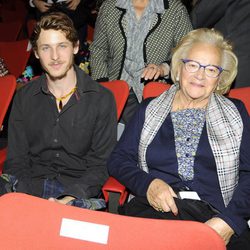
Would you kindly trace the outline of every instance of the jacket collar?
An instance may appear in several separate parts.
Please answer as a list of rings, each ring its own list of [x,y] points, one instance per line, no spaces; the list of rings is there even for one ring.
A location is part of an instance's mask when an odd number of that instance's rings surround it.
[[[169,8],[169,1],[167,0],[148,0],[153,2],[154,9],[156,13],[163,13],[164,11],[165,10]],[[120,9],[124,10],[128,10],[129,6],[129,1],[127,0],[117,0],[115,6]]]

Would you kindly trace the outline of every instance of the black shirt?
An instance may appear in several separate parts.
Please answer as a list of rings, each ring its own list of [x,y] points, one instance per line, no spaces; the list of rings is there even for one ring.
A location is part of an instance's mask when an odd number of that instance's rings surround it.
[[[43,181],[48,178],[51,179],[55,178],[61,182],[65,189],[65,195],[71,195],[77,198],[88,198],[97,196],[107,177],[106,160],[110,153],[116,141],[116,108],[114,99],[111,92],[94,81],[80,69],[75,67],[77,78],[77,90],[71,97],[60,113],[58,112],[55,98],[48,90],[45,74],[20,89],[16,94],[14,100],[9,122],[8,153],[4,168],[4,173],[10,174],[15,176],[19,179],[17,191],[27,193],[41,197],[43,190]]]

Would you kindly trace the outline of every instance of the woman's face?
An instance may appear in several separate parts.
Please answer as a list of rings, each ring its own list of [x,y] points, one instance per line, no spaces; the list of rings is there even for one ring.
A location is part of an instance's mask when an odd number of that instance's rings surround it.
[[[209,77],[205,72],[205,68],[201,67],[195,72],[191,73],[186,70],[184,63],[182,63],[179,73],[180,87],[186,98],[191,101],[193,100],[198,101],[202,101],[209,98],[212,93],[216,88],[219,80],[219,76],[217,77]],[[193,45],[188,54],[186,58],[182,58],[185,59],[192,60],[198,63],[203,66],[210,65],[220,66],[221,58],[220,52],[217,48],[210,44],[198,43]]]

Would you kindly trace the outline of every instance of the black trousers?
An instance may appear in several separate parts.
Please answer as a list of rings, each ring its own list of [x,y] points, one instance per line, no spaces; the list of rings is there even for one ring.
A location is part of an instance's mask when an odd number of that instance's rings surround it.
[[[132,88],[131,87],[128,98],[123,111],[122,113],[120,122],[126,125],[130,120],[134,114],[137,109],[139,105],[139,103],[135,94]]]
[[[201,222],[203,223],[210,219],[218,213],[218,211],[214,209],[211,205],[203,201],[184,199],[183,200],[175,198],[175,201],[178,208],[178,214],[176,217],[172,212],[165,213],[157,211],[149,204],[146,198],[140,197],[135,197],[128,203],[127,203],[118,209],[119,213],[123,215],[138,217],[158,219],[179,220],[188,220]],[[227,247],[228,250],[250,250],[250,230],[248,229],[239,237],[233,235]]]

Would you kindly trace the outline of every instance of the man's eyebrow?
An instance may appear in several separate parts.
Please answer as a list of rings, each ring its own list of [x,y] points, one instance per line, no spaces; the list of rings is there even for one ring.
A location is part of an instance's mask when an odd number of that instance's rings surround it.
[[[63,41],[65,42],[61,42],[54,44],[48,44],[46,43],[38,45],[40,46],[49,46],[58,45],[65,44],[69,44],[69,42],[67,41]]]

